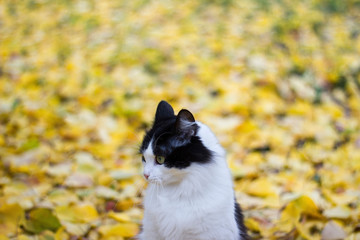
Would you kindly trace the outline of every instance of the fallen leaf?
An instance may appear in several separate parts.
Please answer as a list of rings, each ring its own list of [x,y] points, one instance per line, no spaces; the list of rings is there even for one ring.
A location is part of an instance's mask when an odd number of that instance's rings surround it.
[[[66,189],[61,188],[59,189],[55,189],[48,194],[48,200],[57,205],[69,205],[69,204],[78,202],[79,199],[75,193],[71,191]]]
[[[132,172],[127,170],[127,171],[119,169],[118,170],[114,170],[109,173],[112,178],[116,180],[122,180],[129,179],[135,175],[136,175],[136,174]]]
[[[297,230],[304,239],[306,239],[311,240],[315,238],[313,237],[312,237],[310,232],[308,231],[307,230],[301,223],[297,222],[295,222],[295,225]]]
[[[64,185],[69,186],[67,187],[82,188],[91,187],[93,184],[93,179],[89,176],[85,174],[77,173],[75,173],[67,177],[64,183]]]
[[[325,217],[330,218],[346,219],[350,217],[351,213],[351,210],[349,208],[342,206],[336,206],[335,208],[327,209],[323,213]]]
[[[87,223],[95,220],[99,217],[96,209],[92,204],[85,203],[78,205],[73,205],[65,206],[67,205],[58,206],[54,209],[59,219],[62,220],[69,222],[80,223]]]
[[[76,161],[77,171],[78,173],[82,174],[93,175],[98,172],[101,172],[103,169],[103,167],[101,163],[95,160],[93,156],[89,153],[85,152],[77,152],[74,157]]]
[[[245,218],[245,224],[247,228],[253,230],[251,231],[255,231],[259,232],[260,231],[260,227],[259,223],[255,220],[251,218],[247,218],[246,220]]]
[[[291,229],[298,225],[298,223],[302,214],[306,214],[314,217],[318,217],[321,218],[321,216],[318,211],[317,207],[310,197],[304,195],[295,199],[288,203],[283,211],[282,211],[280,219],[278,225],[279,223],[279,228],[287,232],[291,231]],[[302,230],[301,228],[300,231]]]
[[[59,228],[56,232],[55,236],[55,240],[60,240],[69,239],[69,237],[67,233],[66,234],[65,229],[63,226]]]
[[[78,236],[82,236],[86,234],[89,230],[91,227],[91,225],[87,223],[74,223],[66,221],[61,221],[61,223],[65,228],[67,232],[73,235]]]
[[[95,192],[98,197],[100,197],[108,199],[120,199],[120,193],[110,188],[102,186],[99,186],[95,188]]]
[[[6,235],[0,234],[0,240],[9,240],[9,239]]]
[[[61,225],[57,217],[53,215],[52,211],[49,209],[42,208],[39,208],[32,210],[28,213],[27,212],[25,218],[23,218],[22,223],[23,227],[28,231],[35,234],[40,233],[45,230],[48,230],[55,231],[61,227]]]
[[[265,197],[273,195],[277,194],[276,193],[272,184],[268,179],[264,178],[258,178],[250,183],[245,190],[248,194],[261,197]]]
[[[129,238],[114,234],[106,237],[99,232],[99,226],[111,226],[118,223],[133,223],[139,226],[143,218],[143,191],[147,184],[141,175],[142,163],[137,151],[145,132],[150,129],[159,99],[168,100],[176,112],[183,108],[189,109],[198,120],[209,126],[226,152],[230,170],[233,174],[235,195],[243,210],[250,236],[259,239],[319,239],[326,222],[335,219],[352,240],[358,238],[360,215],[360,84],[359,0],[263,1],[204,0],[200,1],[113,1],[109,0],[49,1],[41,0],[9,1],[0,4],[0,203],[0,233],[11,239],[48,240],[88,239],[93,240],[123,240]],[[59,219],[61,226],[56,233],[46,230],[34,235],[21,226],[17,218],[36,209],[51,209]]]
[[[139,229],[138,225],[134,223],[117,223],[119,224],[111,225],[106,225],[99,227],[99,231],[102,236],[103,234],[103,237],[117,236],[126,237],[133,237],[138,233]]]
[[[5,163],[6,161],[10,161],[11,167],[14,171],[25,172],[25,173],[31,171],[31,169],[36,169],[36,164],[38,160],[37,155],[38,157],[39,151],[38,149],[34,149],[30,150],[28,149],[30,148],[37,147],[38,143],[38,142],[35,143],[31,141],[23,144],[25,144],[25,145],[29,144],[29,146],[23,146],[29,150],[23,153],[19,155],[14,155],[5,159]],[[37,146],[32,146],[34,144]]]
[[[20,226],[20,222],[24,215],[24,211],[19,204],[7,204],[4,198],[0,198],[0,231],[1,233],[6,235],[15,234],[19,228]]]
[[[127,214],[123,213],[120,213],[111,211],[109,212],[108,213],[108,217],[109,217],[119,222],[130,222],[131,220],[131,219]]]
[[[347,235],[343,229],[343,228],[333,221],[329,221],[325,226],[322,232],[321,237],[322,240],[336,240],[345,239]]]
[[[63,162],[65,163],[61,163],[51,166],[49,166],[46,170],[47,173],[52,176],[67,176],[71,173],[72,165],[70,162]]]

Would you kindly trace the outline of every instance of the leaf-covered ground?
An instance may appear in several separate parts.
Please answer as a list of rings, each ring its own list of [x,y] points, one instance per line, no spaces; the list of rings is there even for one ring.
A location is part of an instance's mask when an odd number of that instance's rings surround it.
[[[243,208],[250,234],[257,239],[360,239],[360,0],[354,0],[283,0],[273,1],[257,0],[187,0],[177,1],[155,0],[100,0],[1,0],[0,8],[0,239],[129,239],[138,233],[142,215],[141,200],[145,183],[141,175],[141,161],[136,151],[145,130],[151,122],[157,103],[162,99],[168,100],[179,110],[184,107],[193,111],[197,119],[209,125],[217,135],[228,153],[228,161],[234,176],[236,195]]]

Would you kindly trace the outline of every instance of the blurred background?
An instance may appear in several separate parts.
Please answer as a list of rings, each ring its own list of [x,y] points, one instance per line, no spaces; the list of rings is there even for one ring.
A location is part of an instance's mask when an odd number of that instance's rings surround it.
[[[145,186],[141,173],[141,159],[137,152],[145,130],[150,127],[158,102],[163,99],[169,101],[177,111],[185,107],[193,112],[196,119],[210,126],[228,153],[228,162],[233,174],[237,198],[243,208],[250,235],[257,239],[360,239],[360,0],[275,0],[201,0],[197,1],[141,0],[73,0],[1,0],[0,5],[0,239],[90,239],[130,239],[138,233],[142,215],[142,192]]]

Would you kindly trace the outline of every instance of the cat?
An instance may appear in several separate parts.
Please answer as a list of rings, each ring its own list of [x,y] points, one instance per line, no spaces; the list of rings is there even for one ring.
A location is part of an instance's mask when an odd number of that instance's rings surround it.
[[[231,174],[226,162],[225,153],[215,136],[207,126],[200,122],[196,121],[190,111],[183,109],[176,116],[171,105],[164,100],[158,104],[152,128],[146,132],[140,148],[144,170],[143,174],[148,183],[144,199],[144,215],[142,229],[138,237],[141,240],[244,240],[248,237],[241,209],[235,198]]]

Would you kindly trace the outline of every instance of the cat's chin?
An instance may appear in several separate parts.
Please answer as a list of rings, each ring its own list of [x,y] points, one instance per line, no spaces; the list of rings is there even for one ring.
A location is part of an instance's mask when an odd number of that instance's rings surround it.
[[[181,180],[179,179],[167,179],[163,180],[159,179],[147,179],[148,183],[154,185],[158,185],[162,187],[165,187],[170,186],[168,187],[174,186],[178,186],[181,182]]]
[[[162,181],[155,179],[148,179],[148,181],[147,179],[148,183],[156,185],[162,185]]]

